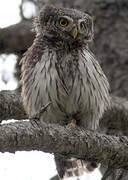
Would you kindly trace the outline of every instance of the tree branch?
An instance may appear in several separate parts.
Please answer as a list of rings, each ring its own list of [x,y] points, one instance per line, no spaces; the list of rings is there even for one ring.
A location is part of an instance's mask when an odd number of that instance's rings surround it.
[[[27,117],[25,111],[24,111],[20,96],[21,92],[20,93],[20,89],[18,89],[11,91],[7,90],[1,91],[0,94],[0,121],[5,120],[11,119],[15,119],[19,120],[22,119],[26,119]]]
[[[32,27],[32,22],[30,21],[23,21],[19,23],[2,29],[0,29],[0,54],[4,53],[8,54],[9,53],[22,54],[26,51],[28,47],[30,47],[33,41],[34,37],[34,33],[31,31]]]
[[[112,135],[123,135],[128,136],[128,103],[127,99],[123,98],[115,97],[116,96],[111,96],[111,105],[110,109],[105,112],[103,116],[102,120],[100,120],[100,128],[104,133]]]
[[[0,126],[0,152],[11,152],[20,151],[39,150],[50,153],[58,153],[66,156],[67,158],[72,157],[89,160],[97,161],[102,163],[107,164],[113,168],[123,168],[128,169],[128,139],[124,136],[117,137],[115,136],[110,136],[102,134],[99,134],[93,131],[86,131],[78,127],[72,128],[68,127],[64,127],[57,124],[49,124],[37,122],[38,123],[32,123],[29,121],[20,121],[15,123],[5,124]]]
[[[104,115],[100,123],[101,130],[105,133],[109,134],[113,134],[128,135],[128,102],[126,99],[113,96],[112,95],[111,102],[111,107]],[[0,94],[0,120],[16,119],[18,120],[27,118],[27,116],[23,108],[23,107],[20,95],[20,89],[16,89],[18,90],[8,91],[1,91]]]

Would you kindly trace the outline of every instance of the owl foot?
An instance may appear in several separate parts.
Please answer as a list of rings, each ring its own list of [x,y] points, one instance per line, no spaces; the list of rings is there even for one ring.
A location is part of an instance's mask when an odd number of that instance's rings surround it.
[[[77,120],[73,119],[72,118],[71,123],[70,122],[67,126],[71,128],[75,128],[76,126],[76,121]]]

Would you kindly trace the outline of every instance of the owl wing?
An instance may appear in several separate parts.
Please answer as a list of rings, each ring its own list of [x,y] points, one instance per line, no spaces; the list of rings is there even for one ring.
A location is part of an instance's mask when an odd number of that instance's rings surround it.
[[[34,115],[41,109],[42,105],[42,98],[40,98],[40,90],[39,86],[43,88],[45,85],[45,80],[43,83],[43,80],[39,78],[39,73],[41,70],[42,72],[45,65],[44,62],[41,66],[41,58],[43,62],[44,60],[42,57],[44,53],[44,48],[43,50],[41,46],[40,48],[40,44],[36,44],[35,41],[33,44],[24,55],[20,63],[22,66],[21,70],[22,74],[21,77],[22,87],[22,91],[21,95],[23,102],[24,107],[26,111],[30,117]]]

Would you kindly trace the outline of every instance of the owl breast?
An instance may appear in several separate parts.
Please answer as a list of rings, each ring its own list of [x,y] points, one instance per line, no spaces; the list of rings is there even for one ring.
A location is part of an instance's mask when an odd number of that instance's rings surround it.
[[[107,99],[109,98],[108,91],[108,83],[98,63],[94,61],[94,57],[87,51],[89,50],[83,51],[78,51],[77,54],[69,53],[58,54],[55,51],[45,50],[42,56],[40,61],[38,61],[33,69],[32,76],[29,78],[34,79],[30,92],[31,91],[28,103],[29,103],[28,108],[29,114],[34,115],[42,106],[47,104],[48,102],[52,102],[52,103],[46,112],[42,115],[41,120],[51,123],[56,123],[67,122],[71,120],[74,114],[79,113],[81,116],[80,125],[86,128],[93,129],[97,129],[99,119],[104,111],[108,105]]]

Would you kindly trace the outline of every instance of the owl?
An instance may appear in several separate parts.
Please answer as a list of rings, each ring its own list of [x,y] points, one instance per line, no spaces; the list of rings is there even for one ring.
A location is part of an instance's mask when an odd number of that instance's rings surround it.
[[[44,5],[38,15],[35,19],[34,23],[36,34],[35,40],[32,45],[27,51],[21,61],[22,67],[22,97],[24,106],[26,111],[30,117],[34,116],[40,109],[48,103],[51,102],[46,112],[41,115],[40,120],[42,122],[58,124],[65,126],[74,124],[85,129],[97,130],[99,124],[99,120],[102,116],[104,112],[110,105],[109,87],[109,83],[93,53],[90,50],[88,46],[89,42],[93,40],[94,35],[93,24],[93,20],[92,16],[88,14],[75,9],[71,9],[49,5]],[[80,176],[86,168],[90,171],[96,167],[96,163],[87,162],[83,160],[73,159],[66,159],[59,155],[55,155],[55,160],[59,177],[62,179],[74,176]]]

